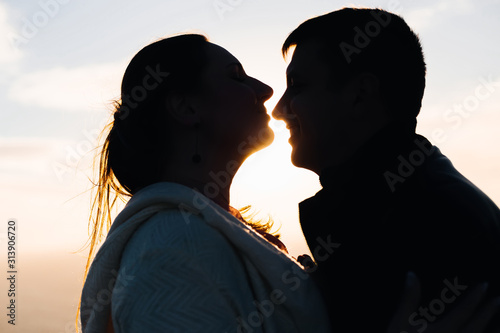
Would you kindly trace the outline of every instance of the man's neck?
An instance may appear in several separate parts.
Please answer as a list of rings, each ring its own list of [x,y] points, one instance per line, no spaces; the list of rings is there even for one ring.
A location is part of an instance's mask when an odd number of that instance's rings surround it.
[[[353,181],[353,178],[360,180],[373,174],[378,172],[385,167],[410,143],[415,134],[411,127],[403,123],[391,122],[374,135],[363,145],[348,159],[344,162],[338,165],[332,165],[323,169],[320,175],[320,180],[323,187],[345,184]]]

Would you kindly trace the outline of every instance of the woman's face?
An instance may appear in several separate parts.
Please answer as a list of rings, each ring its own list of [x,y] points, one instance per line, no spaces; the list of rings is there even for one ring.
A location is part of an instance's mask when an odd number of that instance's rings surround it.
[[[263,103],[271,97],[273,93],[272,88],[256,79],[246,75],[240,62],[225,49],[209,42],[207,48],[208,64],[203,72],[199,91],[195,96],[196,107],[200,112],[200,131],[202,135],[201,139],[218,148],[235,152],[245,158],[254,152],[271,144],[274,138],[274,133],[268,125],[270,118]]]

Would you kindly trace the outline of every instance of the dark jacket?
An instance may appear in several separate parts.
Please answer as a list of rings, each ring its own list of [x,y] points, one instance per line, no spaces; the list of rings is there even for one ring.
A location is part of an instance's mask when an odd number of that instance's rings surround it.
[[[420,330],[447,312],[461,295],[479,283],[489,281],[491,294],[500,294],[500,212],[497,206],[482,192],[456,170],[448,159],[424,137],[416,134],[406,134],[394,125],[380,132],[345,165],[324,170],[319,178],[324,189],[299,205],[301,226],[312,253],[318,265],[312,274],[322,289],[335,332],[384,332],[399,303],[408,270],[415,272],[422,285],[422,308],[410,316],[410,324]]]

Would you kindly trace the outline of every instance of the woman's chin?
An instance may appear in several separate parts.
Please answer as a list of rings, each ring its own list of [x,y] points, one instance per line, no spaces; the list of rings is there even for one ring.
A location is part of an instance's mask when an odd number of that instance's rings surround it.
[[[251,155],[269,146],[273,143],[275,135],[273,130],[269,127],[260,130],[258,134],[249,136],[250,140],[249,138],[246,142],[246,146],[240,144],[240,148],[244,146],[246,149],[239,149],[239,152],[245,155],[245,159]]]
[[[266,127],[259,132],[257,145],[256,146],[256,151],[263,149],[269,146],[273,143],[275,136],[274,132],[270,127]]]

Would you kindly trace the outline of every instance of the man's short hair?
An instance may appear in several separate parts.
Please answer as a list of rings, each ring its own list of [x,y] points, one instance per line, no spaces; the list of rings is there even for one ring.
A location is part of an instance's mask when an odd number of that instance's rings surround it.
[[[381,94],[393,118],[409,120],[414,119],[419,113],[425,86],[426,67],[421,45],[418,37],[400,16],[380,9],[358,8],[345,8],[320,16],[305,21],[290,34],[283,44],[282,50],[284,57],[291,47],[310,41],[319,41],[323,46],[319,51],[321,56],[327,64],[331,65],[335,84],[340,87],[352,76],[364,72],[368,72],[377,76],[381,83]]]

